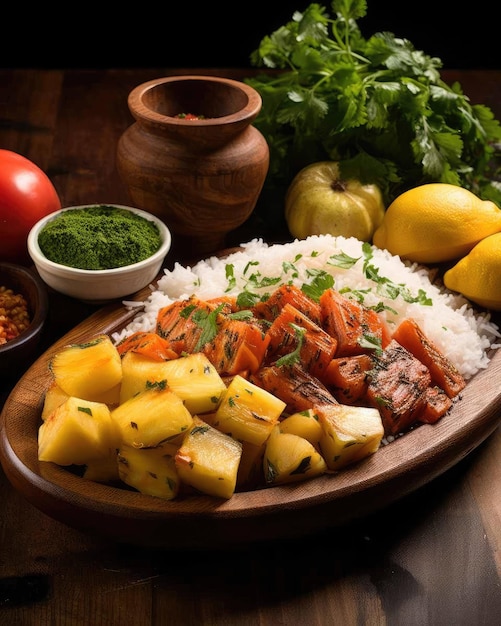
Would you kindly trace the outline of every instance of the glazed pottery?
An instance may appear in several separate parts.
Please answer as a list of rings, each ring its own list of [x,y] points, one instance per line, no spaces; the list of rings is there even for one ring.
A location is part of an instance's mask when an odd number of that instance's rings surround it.
[[[189,75],[159,78],[142,84],[131,91],[128,98],[129,109],[135,121],[120,138],[117,151],[117,168],[134,205],[161,218],[173,233],[173,246],[199,256],[214,252],[224,247],[226,235],[246,221],[254,209],[265,180],[269,164],[269,148],[263,136],[252,124],[261,109],[262,101],[257,91],[242,82],[220,77]]]

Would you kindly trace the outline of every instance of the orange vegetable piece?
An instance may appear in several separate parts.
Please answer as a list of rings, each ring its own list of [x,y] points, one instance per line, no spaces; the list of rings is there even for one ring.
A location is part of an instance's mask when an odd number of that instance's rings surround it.
[[[353,405],[363,400],[367,392],[368,386],[368,373],[372,367],[372,360],[370,356],[366,354],[361,354],[348,357],[340,357],[332,359],[328,366],[324,376],[323,381],[332,392],[339,402],[346,404]]]
[[[367,392],[367,398],[371,405],[379,410],[384,425],[385,433],[395,435],[406,430],[417,421],[424,408],[426,391],[431,382],[431,376],[427,367],[396,341],[392,340],[388,346],[380,353],[376,353],[372,356],[373,364],[370,374]]]
[[[288,414],[310,409],[319,404],[337,404],[337,401],[329,390],[314,376],[306,371],[297,364],[290,366],[278,366],[274,365],[262,367],[249,378],[251,382],[271,393],[287,404],[285,410]]]
[[[215,305],[211,305],[193,296],[185,300],[176,301],[160,309],[157,314],[156,331],[162,337],[168,340],[172,348],[180,354],[184,352],[189,353],[193,353],[198,343],[203,331],[202,327],[193,319],[193,313],[200,310],[210,313],[216,308]]]
[[[137,331],[124,339],[117,344],[117,349],[121,357],[127,352],[132,351],[141,354],[157,361],[163,361],[178,358],[179,354],[171,348],[170,342],[161,337],[156,332]]]
[[[284,284],[277,288],[266,301],[259,301],[253,308],[253,313],[257,318],[272,321],[277,317],[286,304],[290,304],[300,311],[317,325],[321,325],[321,314],[320,305],[304,293],[299,287],[289,284]]]
[[[298,358],[303,368],[315,376],[321,379],[334,355],[337,348],[337,341],[308,317],[288,302],[286,303],[267,331],[270,340],[269,345],[269,357],[275,359],[293,353],[296,349],[300,340],[301,342]],[[305,330],[304,335],[299,339],[295,326]]]
[[[425,401],[423,410],[419,416],[419,421],[423,423],[433,424],[443,417],[452,406],[453,402],[443,389],[435,385],[426,389],[425,394]]]
[[[357,354],[371,352],[371,348],[363,346],[364,339],[368,339],[383,348],[389,343],[391,337],[387,326],[374,310],[364,306],[360,303],[345,297],[334,289],[328,289],[320,296],[320,303],[322,315],[322,326],[328,333],[337,339],[338,345],[336,356],[351,356]]]
[[[236,296],[228,295],[224,295],[213,298],[207,299],[206,302],[210,307],[216,307],[223,303],[223,308],[221,312],[224,314],[232,313],[238,311],[237,300]]]
[[[408,318],[402,321],[393,333],[393,338],[413,354],[417,358],[426,365],[431,374],[432,382],[444,390],[450,398],[455,397],[466,385],[465,380],[448,358],[428,339],[418,325],[415,320]]]
[[[270,339],[268,335],[264,333],[258,324],[249,320],[241,320],[226,318],[220,322],[217,334],[213,340],[204,346],[203,351],[207,357],[216,368],[219,373],[230,376],[244,371],[255,372],[261,365],[265,355]]]

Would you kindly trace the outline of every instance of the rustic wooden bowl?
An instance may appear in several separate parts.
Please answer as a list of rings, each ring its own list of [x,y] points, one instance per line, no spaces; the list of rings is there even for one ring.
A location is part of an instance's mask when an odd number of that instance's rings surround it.
[[[61,339],[36,361],[21,379],[6,401],[1,417],[0,442],[0,461],[10,482],[32,504],[48,515],[73,527],[109,538],[114,541],[173,549],[217,548],[294,537],[340,525],[383,508],[427,483],[453,466],[483,442],[496,428],[501,418],[501,390],[498,383],[501,372],[501,351],[495,353],[487,369],[477,374],[469,383],[451,412],[434,425],[422,425],[381,449],[369,458],[334,475],[327,475],[302,483],[235,494],[228,502],[201,495],[191,495],[172,501],[165,501],[128,490],[90,482],[55,464],[38,462],[37,437],[44,394],[50,382],[48,363],[53,354],[69,343],[85,342],[101,332],[111,333],[124,327],[135,314],[118,305],[111,305],[98,311]],[[139,293],[137,299],[143,300],[147,293]]]
[[[257,91],[242,82],[214,76],[188,76],[159,78],[137,86],[128,96],[128,106],[135,121],[120,138],[117,150],[117,167],[133,204],[161,218],[173,233],[173,248],[185,253],[188,249],[193,256],[206,256],[225,247],[226,235],[244,223],[254,210],[265,180],[269,164],[269,150],[265,138],[252,124],[261,109],[262,101]],[[187,112],[204,118],[195,120],[176,117]]]
[[[0,376],[14,377],[31,363],[37,347],[39,344],[49,308],[47,290],[42,280],[28,268],[20,265],[5,262],[0,264],[0,285],[10,288],[16,293],[22,294],[26,299],[31,320],[30,326],[17,337],[0,346]]]

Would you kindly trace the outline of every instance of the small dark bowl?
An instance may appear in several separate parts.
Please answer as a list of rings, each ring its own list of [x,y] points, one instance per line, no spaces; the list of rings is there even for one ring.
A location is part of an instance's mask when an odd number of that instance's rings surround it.
[[[0,264],[0,285],[11,289],[16,293],[22,294],[27,302],[31,323],[19,336],[0,345],[0,376],[9,378],[27,369],[34,357],[48,313],[48,295],[46,287],[42,280],[28,268],[23,266],[5,262]]]

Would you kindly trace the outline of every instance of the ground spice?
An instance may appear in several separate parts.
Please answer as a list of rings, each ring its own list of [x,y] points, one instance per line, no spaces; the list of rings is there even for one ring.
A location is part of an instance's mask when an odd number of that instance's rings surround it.
[[[180,119],[193,120],[203,120],[207,118],[203,115],[199,115],[190,113],[180,113],[175,116]]]
[[[27,301],[22,294],[15,293],[12,289],[5,286],[0,286],[0,346],[15,338],[29,326],[30,320]]]
[[[48,259],[60,264],[81,269],[102,270],[125,266],[144,260],[156,252],[161,244],[161,236],[157,225],[137,214],[122,208],[106,205],[93,205],[88,207],[65,211],[45,225],[39,234],[38,241],[41,250]]]

